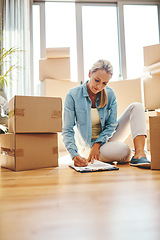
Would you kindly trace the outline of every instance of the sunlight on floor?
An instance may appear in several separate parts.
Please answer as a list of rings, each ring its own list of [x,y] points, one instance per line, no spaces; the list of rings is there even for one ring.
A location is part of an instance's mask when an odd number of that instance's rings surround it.
[[[63,152],[59,152],[59,159],[58,157],[59,164],[68,164],[72,162],[72,160],[69,154],[67,153],[69,152],[64,151]]]

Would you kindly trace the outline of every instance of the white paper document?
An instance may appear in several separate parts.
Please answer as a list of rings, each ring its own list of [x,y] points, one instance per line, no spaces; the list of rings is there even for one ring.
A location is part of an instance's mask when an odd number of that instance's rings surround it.
[[[74,162],[73,162],[68,166],[70,167],[76,170],[76,171],[84,173],[85,172],[101,171],[109,171],[114,170],[118,170],[120,169],[115,166],[107,163],[106,163],[96,160],[95,159],[93,164],[89,163],[88,164],[88,165],[84,167],[80,167],[74,166]]]

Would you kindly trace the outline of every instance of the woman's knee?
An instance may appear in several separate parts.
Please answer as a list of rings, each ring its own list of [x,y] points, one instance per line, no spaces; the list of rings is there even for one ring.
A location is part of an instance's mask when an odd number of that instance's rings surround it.
[[[145,111],[143,104],[139,102],[134,102],[132,103],[128,106],[132,109],[139,109],[143,111]]]
[[[132,152],[130,147],[126,144],[125,143],[124,150],[124,151],[122,155],[121,156],[120,160],[118,162],[122,163],[126,163],[130,161]]]
[[[107,162],[111,162],[115,161],[122,162],[129,162],[131,155],[131,151],[130,147],[126,144],[122,142],[107,142],[107,143],[103,145],[100,149],[100,154],[103,162],[106,159]]]

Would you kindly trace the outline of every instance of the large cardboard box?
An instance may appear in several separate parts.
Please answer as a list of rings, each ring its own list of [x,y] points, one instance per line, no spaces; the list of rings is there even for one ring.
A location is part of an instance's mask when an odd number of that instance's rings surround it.
[[[130,104],[134,102],[142,102],[142,98],[141,83],[141,79],[139,78],[135,79],[130,79],[126,80],[112,81],[108,83],[108,86],[112,88],[114,91],[116,95],[117,103],[118,119],[121,115]]]
[[[156,44],[156,45],[145,46],[143,49],[144,57],[144,66],[147,66],[160,62],[160,44]]]
[[[160,170],[160,116],[151,116],[153,117],[149,117],[150,131],[150,143],[151,159],[151,169]]]
[[[44,97],[22,96],[14,96],[9,102],[9,117],[8,124],[9,132],[12,133],[46,133],[61,132],[62,130],[62,102],[61,98],[49,97]]]
[[[45,80],[41,82],[41,87],[40,85],[41,91],[41,96],[52,97],[54,97],[53,96],[62,98],[62,103],[64,103],[65,99],[66,96],[70,89],[75,87],[79,85],[79,83],[77,82],[73,82],[65,80],[49,79],[45,79]],[[62,105],[63,107],[63,104]]]
[[[63,79],[66,80],[70,80],[70,58],[56,58],[52,59],[40,59],[39,62],[39,80],[42,81],[47,78],[59,79],[59,80]]]
[[[139,78],[135,79],[131,79],[125,80],[113,81],[109,82],[108,86],[111,87],[114,91],[116,95],[117,103],[117,111],[118,119],[121,115],[130,104],[134,102],[142,102],[141,85],[141,79]],[[132,148],[134,148],[133,142],[131,133],[125,141],[125,143],[129,145]]]
[[[1,152],[0,159],[1,165],[2,167],[17,171],[23,170],[27,170],[40,168],[51,167],[57,167],[58,165],[58,154],[57,135],[56,133],[50,134],[19,134],[9,133],[7,134],[1,134],[0,137]]]
[[[41,82],[41,95],[44,96],[51,97],[53,96],[57,97],[61,97],[62,99],[62,107],[63,109],[64,105],[65,98],[70,89],[75,87],[79,85],[79,83],[77,82],[73,82],[65,80],[45,79],[45,80]],[[65,151],[65,148],[63,142],[61,133],[58,133],[58,146],[60,151]]]

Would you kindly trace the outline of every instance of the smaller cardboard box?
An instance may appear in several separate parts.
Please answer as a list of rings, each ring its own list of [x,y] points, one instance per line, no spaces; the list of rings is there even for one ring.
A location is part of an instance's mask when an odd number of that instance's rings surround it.
[[[160,62],[160,44],[156,44],[156,45],[145,46],[143,49],[144,57],[144,66],[147,66]]]
[[[14,96],[9,102],[9,114],[8,125],[9,133],[46,133],[61,132],[62,130],[62,100],[61,98],[49,97],[43,97],[23,96]]]
[[[49,58],[47,59],[52,58],[50,59],[55,58],[69,58],[70,56],[70,47],[62,47],[60,48],[46,48],[46,58]]]
[[[151,116],[150,118],[149,116],[150,133],[150,143],[151,159],[151,169],[160,170],[160,116]]]
[[[49,134],[20,134],[9,133],[0,135],[1,153],[0,157],[1,167],[7,168],[16,171],[36,169],[40,168],[53,167],[57,167],[58,165],[58,152],[57,137],[57,133]]]
[[[46,59],[44,58],[39,60],[39,80],[42,81],[47,78],[55,79],[59,79],[59,80],[63,79],[66,80],[70,80],[70,58],[54,58]]]

